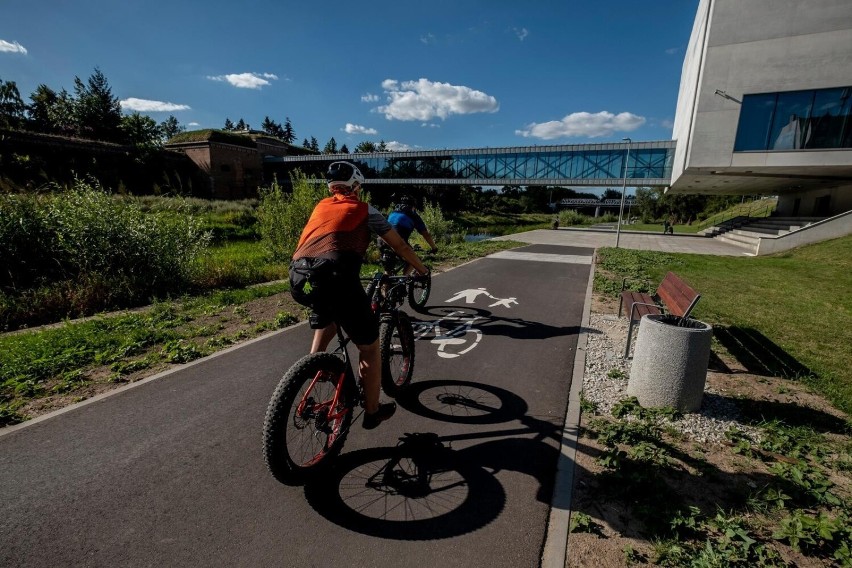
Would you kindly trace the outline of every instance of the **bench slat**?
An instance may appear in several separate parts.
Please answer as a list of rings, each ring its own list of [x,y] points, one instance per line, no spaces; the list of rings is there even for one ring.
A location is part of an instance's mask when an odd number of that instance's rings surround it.
[[[696,291],[689,286],[673,273],[669,272],[663,280],[657,290],[657,296],[673,315],[684,316],[693,305],[699,295]]]

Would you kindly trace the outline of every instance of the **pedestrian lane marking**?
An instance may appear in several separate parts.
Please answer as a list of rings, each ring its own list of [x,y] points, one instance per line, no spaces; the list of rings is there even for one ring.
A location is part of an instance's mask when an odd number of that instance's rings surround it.
[[[514,260],[520,260],[546,262],[576,264],[583,264],[590,265],[592,262],[592,256],[580,255],[565,255],[546,253],[516,252],[515,251],[501,251],[485,257],[490,258]]]

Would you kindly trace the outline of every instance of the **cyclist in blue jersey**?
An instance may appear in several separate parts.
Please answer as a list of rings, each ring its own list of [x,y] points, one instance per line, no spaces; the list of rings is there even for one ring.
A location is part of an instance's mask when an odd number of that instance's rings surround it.
[[[388,216],[387,220],[394,229],[403,239],[407,243],[415,230],[421,235],[430,247],[432,253],[437,252],[438,248],[425,223],[417,211],[413,198],[408,195],[402,195],[392,211]],[[380,237],[378,243],[380,249],[389,249],[389,247]],[[405,272],[410,273],[412,267],[409,265]]]

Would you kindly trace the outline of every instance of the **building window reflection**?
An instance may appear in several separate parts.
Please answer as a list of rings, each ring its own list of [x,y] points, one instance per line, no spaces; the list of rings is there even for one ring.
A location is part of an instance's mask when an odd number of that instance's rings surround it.
[[[734,147],[734,151],[756,151],[845,148],[852,147],[852,86],[827,89],[744,95]]]

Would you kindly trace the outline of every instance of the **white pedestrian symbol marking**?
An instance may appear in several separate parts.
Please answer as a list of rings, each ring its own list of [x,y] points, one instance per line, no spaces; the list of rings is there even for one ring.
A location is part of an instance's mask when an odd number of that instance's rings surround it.
[[[445,303],[449,303],[458,301],[464,299],[466,304],[473,304],[479,296],[483,296],[496,301],[488,306],[489,307],[503,306],[511,310],[512,304],[517,305],[518,303],[516,297],[511,297],[503,299],[496,297],[489,293],[485,287],[480,287],[473,289],[468,289],[457,292],[454,296],[445,301]]]
[[[489,305],[489,307],[493,307],[501,305],[507,308],[511,309],[511,304],[519,304],[514,297],[503,299],[498,299],[498,301],[494,303]]]
[[[451,298],[445,301],[447,303],[457,301],[463,298],[465,299],[466,303],[470,304],[474,303],[476,298],[480,295],[484,294],[490,298],[495,299],[484,287],[482,287],[475,289],[469,289],[458,292]]]

